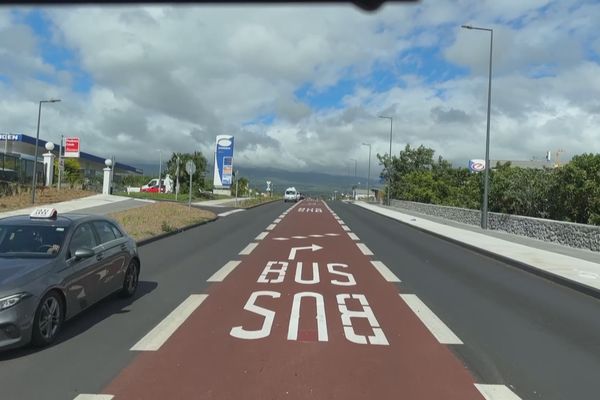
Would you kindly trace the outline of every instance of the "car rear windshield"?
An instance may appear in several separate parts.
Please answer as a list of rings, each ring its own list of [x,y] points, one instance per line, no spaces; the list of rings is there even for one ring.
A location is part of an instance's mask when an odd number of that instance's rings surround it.
[[[289,195],[294,195],[297,193],[294,191],[286,191],[286,194]]]
[[[47,225],[0,225],[0,257],[39,258],[51,258],[56,257],[62,247],[64,241],[67,228]]]

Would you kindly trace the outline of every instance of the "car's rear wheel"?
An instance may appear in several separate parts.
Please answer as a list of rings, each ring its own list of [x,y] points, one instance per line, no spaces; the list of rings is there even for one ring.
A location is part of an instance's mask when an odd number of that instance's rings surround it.
[[[59,293],[55,291],[51,291],[42,298],[35,313],[32,334],[32,344],[36,346],[46,346],[50,344],[56,339],[64,321],[64,307],[63,300]]]
[[[122,290],[121,288],[120,295],[122,297],[132,297],[135,293],[137,289],[139,281],[139,265],[138,260],[132,259],[129,264],[127,270],[126,269]]]

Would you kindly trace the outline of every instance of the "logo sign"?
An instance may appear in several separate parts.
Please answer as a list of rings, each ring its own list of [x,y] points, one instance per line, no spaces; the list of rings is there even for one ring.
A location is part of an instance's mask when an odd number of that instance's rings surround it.
[[[196,171],[196,166],[194,162],[192,160],[188,160],[186,163],[185,167],[186,171],[190,176],[194,174]]]
[[[0,134],[0,140],[5,141],[19,141],[20,138],[18,134]]]
[[[220,135],[216,137],[216,143],[214,165],[214,172],[213,187],[220,189],[228,189],[231,187],[233,174],[233,159],[234,137],[230,135]]]
[[[80,158],[80,139],[77,137],[69,137],[65,139],[65,148],[64,157]]]
[[[485,164],[485,160],[479,159],[471,159],[473,160],[469,160],[469,169],[473,172],[480,172],[484,171],[486,167]]]

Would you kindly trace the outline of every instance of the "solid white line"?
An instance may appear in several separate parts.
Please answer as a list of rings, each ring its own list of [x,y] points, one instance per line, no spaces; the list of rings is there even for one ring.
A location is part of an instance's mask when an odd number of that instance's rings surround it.
[[[241,212],[246,210],[244,209],[236,209],[234,210],[233,210],[225,212],[218,214],[219,217],[225,217],[235,213]]]
[[[276,225],[277,224],[271,224],[265,229],[268,231],[270,231],[274,229]]]
[[[258,245],[258,243],[254,242],[249,244],[243,249],[243,250],[239,252],[239,255],[249,255]]]
[[[357,243],[357,246],[361,251],[364,255],[373,255],[373,253],[371,251],[365,244],[361,243]]]
[[[257,240],[262,240],[267,236],[269,232],[265,232],[267,231],[261,233],[254,239]]]
[[[234,261],[230,261],[227,263],[220,269],[213,274],[207,281],[210,282],[219,282],[223,281],[230,272],[238,266],[241,262],[241,261],[236,260]]]
[[[386,281],[391,282],[401,282],[401,281],[383,262],[379,261],[371,261],[372,264],[378,271],[383,277]]]
[[[169,338],[185,321],[194,311],[208,296],[204,294],[192,294],[168,315],[153,329],[134,345],[130,350],[135,351],[157,351]]]
[[[347,232],[351,231],[351,230],[348,226],[344,225],[341,226],[343,230]]]
[[[504,385],[477,384],[476,384],[474,385],[480,392],[486,400],[521,400],[521,398],[512,392],[509,388]]]
[[[281,218],[278,218],[274,220],[273,223],[276,223],[274,224],[281,222]]]
[[[400,294],[400,296],[438,341],[443,344],[464,344],[434,313],[415,295],[408,294]]]
[[[359,241],[360,240],[357,235],[351,232],[348,232],[348,236],[353,240],[355,241]]]
[[[113,395],[103,394],[79,394],[78,396],[73,399],[76,400],[110,400],[114,398],[114,396]]]

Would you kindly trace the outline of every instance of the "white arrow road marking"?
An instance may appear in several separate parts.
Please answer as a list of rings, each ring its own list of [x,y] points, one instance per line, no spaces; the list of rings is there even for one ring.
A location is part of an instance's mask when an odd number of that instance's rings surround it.
[[[304,247],[292,247],[288,258],[290,260],[294,260],[296,255],[297,250],[312,250],[312,252],[319,250],[324,248],[315,244],[310,245],[312,246]]]

